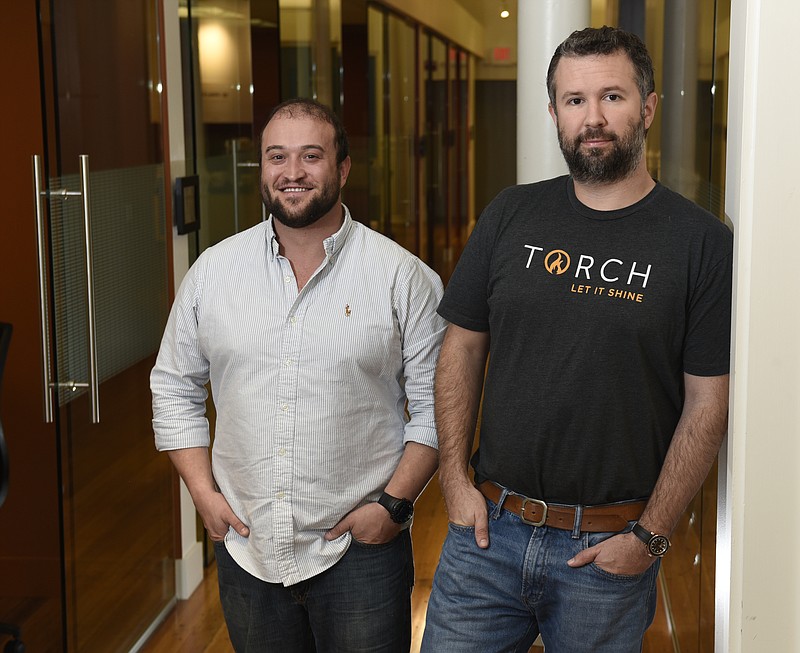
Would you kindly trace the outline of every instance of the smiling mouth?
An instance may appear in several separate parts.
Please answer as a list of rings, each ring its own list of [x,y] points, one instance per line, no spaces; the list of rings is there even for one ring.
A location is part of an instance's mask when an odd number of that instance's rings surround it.
[[[312,189],[309,188],[301,187],[286,187],[284,188],[280,188],[279,191],[285,193],[299,193],[306,192]]]

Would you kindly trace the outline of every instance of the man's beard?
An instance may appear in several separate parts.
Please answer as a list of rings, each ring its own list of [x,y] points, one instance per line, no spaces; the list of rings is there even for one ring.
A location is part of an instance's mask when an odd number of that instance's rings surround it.
[[[335,177],[323,185],[320,190],[302,210],[294,208],[290,202],[285,204],[282,200],[275,196],[267,186],[262,187],[262,198],[267,212],[271,214],[286,227],[298,229],[312,225],[332,210],[339,200],[340,194],[339,177]]]
[[[560,128],[558,131],[558,141],[571,175],[576,181],[586,184],[597,184],[617,182],[629,177],[636,169],[643,154],[646,132],[643,115],[637,123],[631,122],[627,131],[621,137],[600,128],[590,128],[570,142]],[[585,140],[593,140],[600,138],[612,140],[610,151],[606,152],[600,148],[587,151],[581,150],[581,143]]]

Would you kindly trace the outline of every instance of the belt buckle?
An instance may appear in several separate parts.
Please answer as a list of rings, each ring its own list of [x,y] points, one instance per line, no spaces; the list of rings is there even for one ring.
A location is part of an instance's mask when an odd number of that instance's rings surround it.
[[[548,512],[548,506],[543,500],[534,499],[523,497],[522,506],[520,513],[521,520],[526,524],[536,527],[540,527],[544,525],[546,521]],[[541,506],[543,510],[543,514],[541,519],[537,521],[533,521],[526,518],[525,515],[526,507],[528,503],[536,504]]]

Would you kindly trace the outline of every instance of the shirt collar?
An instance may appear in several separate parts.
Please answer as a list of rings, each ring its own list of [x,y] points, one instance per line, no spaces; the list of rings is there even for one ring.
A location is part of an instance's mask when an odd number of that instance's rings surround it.
[[[343,223],[339,230],[327,238],[323,240],[323,246],[328,260],[340,251],[351,230],[353,222],[349,210],[346,205],[342,204],[344,211],[344,216]],[[268,245],[268,256],[269,260],[274,260],[279,254],[279,243],[274,228],[274,217],[270,214],[269,218],[266,224],[266,238]]]

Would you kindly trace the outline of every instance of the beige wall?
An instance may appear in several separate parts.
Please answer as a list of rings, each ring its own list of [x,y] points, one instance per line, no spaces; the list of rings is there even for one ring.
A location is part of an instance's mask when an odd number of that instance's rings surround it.
[[[796,71],[800,65],[800,52],[793,46],[800,17],[800,4],[793,0],[732,0],[726,211],[734,225],[736,241],[732,402],[729,438],[721,459],[720,528],[718,540],[716,652],[723,653],[800,652],[800,557],[796,554],[800,525],[800,363],[800,280],[798,248],[800,241],[800,183],[797,172],[798,133],[793,123],[800,100]]]
[[[502,5],[498,2],[485,2],[481,4],[482,13],[481,22],[485,31],[485,48],[476,66],[476,80],[517,80],[517,59],[518,55],[517,34],[518,4],[517,0],[506,0]],[[502,50],[498,54],[507,49],[508,59],[504,60],[495,56],[495,48]],[[504,19],[499,16],[500,8],[504,7],[510,12],[510,16]]]

